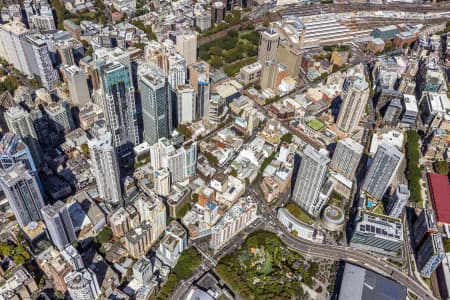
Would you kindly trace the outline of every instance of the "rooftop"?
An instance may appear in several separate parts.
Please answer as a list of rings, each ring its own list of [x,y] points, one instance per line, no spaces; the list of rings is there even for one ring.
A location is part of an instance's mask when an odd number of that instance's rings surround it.
[[[338,300],[360,300],[364,299],[379,300],[394,299],[398,300],[402,299],[406,299],[407,292],[405,287],[392,280],[358,266],[353,265],[346,263],[344,269],[344,273],[342,279]]]
[[[450,224],[450,202],[448,196],[450,193],[450,185],[449,181],[448,176],[431,173],[427,174],[430,192],[438,223],[445,223]]]

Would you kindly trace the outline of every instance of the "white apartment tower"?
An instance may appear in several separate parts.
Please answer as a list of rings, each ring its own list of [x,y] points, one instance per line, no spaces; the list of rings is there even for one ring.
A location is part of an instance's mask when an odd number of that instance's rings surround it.
[[[377,199],[382,199],[386,191],[387,190],[396,174],[401,163],[404,155],[394,146],[385,142],[384,142],[379,145],[376,153],[368,172],[365,177],[362,187],[362,190],[366,191],[368,194]]]
[[[300,165],[292,196],[292,200],[308,213],[313,216],[317,217],[320,212],[320,208],[324,205],[319,205],[319,196],[322,185],[325,181],[328,165],[330,161],[329,158],[320,153],[308,144],[303,151]]]
[[[74,65],[64,69],[64,73],[67,83],[71,99],[72,104],[76,106],[81,107],[91,102],[91,99],[88,86],[88,80],[87,74],[82,71],[78,66]]]
[[[336,147],[331,163],[331,168],[332,168],[347,178],[352,180],[354,177],[360,160],[364,151],[364,147],[360,144],[350,138],[346,138],[338,141]]]
[[[99,193],[103,199],[117,205],[121,203],[121,196],[120,179],[119,166],[118,166],[116,154],[112,145],[112,137],[109,132],[88,142],[91,160],[94,172]]]
[[[6,170],[0,170],[0,187],[4,192],[6,197],[20,227],[22,228],[26,226],[31,222],[41,220],[41,209],[44,205],[44,201],[39,188],[38,183],[34,175],[30,174],[23,164],[19,163]]]
[[[195,118],[195,109],[196,99],[194,87],[190,85],[179,85],[177,88],[177,119],[180,124],[192,122]]]

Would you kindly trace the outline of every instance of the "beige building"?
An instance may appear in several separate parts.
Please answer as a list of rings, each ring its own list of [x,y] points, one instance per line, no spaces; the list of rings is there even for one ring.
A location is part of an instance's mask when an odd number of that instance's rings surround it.
[[[190,84],[194,87],[195,93],[198,94],[199,90],[199,84],[198,84],[200,80],[207,79],[209,80],[210,72],[210,65],[204,61],[200,61],[194,64],[193,64],[188,67],[189,71]]]
[[[188,33],[183,33],[176,36],[176,50],[182,55],[183,55],[186,60],[186,65],[189,66],[197,62],[197,36],[194,32],[190,32]]]
[[[152,239],[152,227],[149,221],[145,221],[134,229],[126,234],[124,238],[124,246],[127,250],[129,255],[134,258],[137,259],[146,254],[151,248],[153,243],[157,241]]]
[[[109,220],[114,237],[117,239],[124,237],[124,246],[134,258],[135,253],[140,253],[149,249],[164,231],[166,227],[166,208],[160,197],[153,193],[146,194],[144,193],[139,193],[130,202],[127,206],[118,209],[110,216]],[[138,244],[133,245],[134,241]]]
[[[38,265],[45,274],[53,283],[56,290],[63,292],[63,293],[67,291],[67,287],[64,280],[65,276],[69,274],[73,269],[72,265],[69,264],[63,257],[59,251],[52,247],[50,247],[38,256],[36,261]]]
[[[286,66],[288,72],[291,77],[296,78],[299,76],[300,68],[302,60],[303,54],[302,50],[295,46],[287,42],[281,42],[278,51],[278,62]]]
[[[255,63],[245,66],[240,69],[240,81],[243,85],[247,85],[259,82],[261,75],[262,68],[262,64],[259,62],[255,62]]]

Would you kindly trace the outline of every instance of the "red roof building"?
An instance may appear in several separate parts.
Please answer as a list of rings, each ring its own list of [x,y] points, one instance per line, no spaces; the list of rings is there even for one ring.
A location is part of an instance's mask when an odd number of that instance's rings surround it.
[[[450,224],[450,184],[448,176],[432,173],[428,173],[427,175],[429,187],[433,205],[437,219],[438,223],[443,223]]]

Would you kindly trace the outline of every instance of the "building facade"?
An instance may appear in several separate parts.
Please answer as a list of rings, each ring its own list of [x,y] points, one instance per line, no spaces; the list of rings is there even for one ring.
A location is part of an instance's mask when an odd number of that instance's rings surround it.
[[[327,171],[330,160],[321,154],[311,146],[307,145],[303,152],[301,161],[292,195],[292,200],[296,203],[309,214],[313,216],[318,216],[320,212],[320,208],[317,204],[319,200],[319,196],[322,185],[325,181]]]
[[[17,164],[6,170],[0,170],[0,185],[6,196],[17,221],[21,228],[26,227],[30,222],[42,220],[40,209],[44,206],[44,201],[39,186],[35,177],[29,173],[25,167],[21,164]]]
[[[361,158],[364,150],[363,146],[350,138],[346,138],[338,141],[336,147],[331,163],[331,168],[332,168],[346,177],[346,178],[353,179],[355,175]]]
[[[88,144],[93,168],[98,190],[100,195],[104,200],[116,205],[120,204],[122,200],[121,193],[120,176],[118,163],[116,154],[112,145],[112,137],[109,132],[101,136],[88,141]]]
[[[403,159],[403,154],[393,145],[386,143],[381,143],[378,148],[372,163],[366,175],[361,189],[366,192],[371,196],[377,199],[381,199],[392,182]]]

